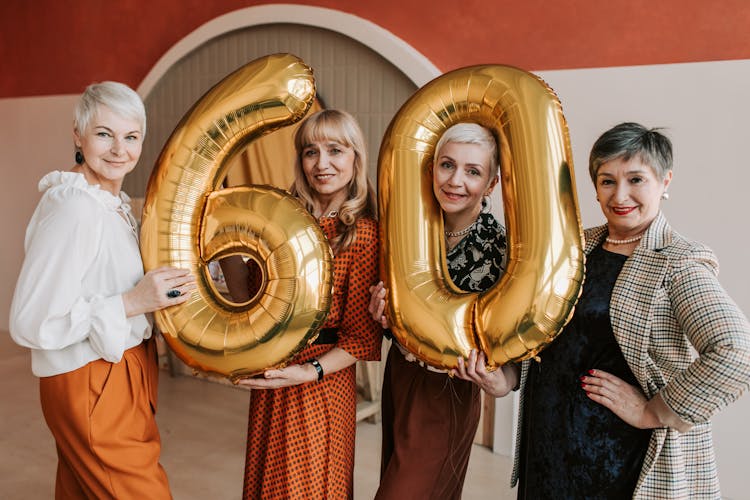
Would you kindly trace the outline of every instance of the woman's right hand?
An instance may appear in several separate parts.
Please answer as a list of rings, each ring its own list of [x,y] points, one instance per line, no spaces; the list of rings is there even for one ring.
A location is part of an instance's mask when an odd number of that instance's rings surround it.
[[[520,373],[518,366],[509,363],[492,371],[486,370],[486,362],[484,353],[472,349],[467,360],[459,356],[457,361],[458,367],[451,371],[451,376],[453,376],[476,383],[488,394],[495,397],[501,397],[505,396],[513,390],[517,384],[519,379]]]
[[[195,279],[188,270],[171,267],[162,267],[147,272],[134,288],[122,295],[126,316],[130,317],[162,309],[171,306],[180,304],[188,300],[191,291],[196,288]],[[172,290],[180,291],[180,296],[170,297],[166,294]]]
[[[390,328],[389,322],[384,314],[385,306],[386,290],[382,281],[380,281],[375,285],[370,287],[369,290],[371,294],[371,298],[368,307],[368,311],[376,322],[381,324],[382,328],[386,329]]]

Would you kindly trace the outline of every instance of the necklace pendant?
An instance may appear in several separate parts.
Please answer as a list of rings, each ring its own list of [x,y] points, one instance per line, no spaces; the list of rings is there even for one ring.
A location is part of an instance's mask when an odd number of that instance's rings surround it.
[[[319,221],[320,219],[329,218],[334,218],[338,216],[338,211],[336,210],[332,210],[328,212],[322,214],[318,217]]]

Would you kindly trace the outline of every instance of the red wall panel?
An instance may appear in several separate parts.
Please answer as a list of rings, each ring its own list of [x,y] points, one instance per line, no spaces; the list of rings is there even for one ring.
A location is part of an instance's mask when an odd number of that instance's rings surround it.
[[[475,63],[506,63],[533,70],[653,64],[750,58],[750,3],[745,0],[526,0],[522,2],[503,0],[464,0],[460,2],[441,0],[354,2],[347,0],[301,1],[295,3],[336,9],[364,18],[394,33],[422,53],[443,71]],[[121,0],[117,2],[37,0],[5,0],[0,6],[0,97],[78,93],[91,81],[114,78],[136,87],[157,61],[173,45],[201,25],[222,14],[250,6],[274,3],[245,0],[200,1],[196,0]]]

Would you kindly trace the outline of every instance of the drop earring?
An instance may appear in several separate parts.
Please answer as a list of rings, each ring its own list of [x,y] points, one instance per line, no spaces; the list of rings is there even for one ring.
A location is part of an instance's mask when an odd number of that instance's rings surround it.
[[[480,211],[482,213],[490,213],[492,209],[492,201],[491,197],[487,194],[485,195],[484,195],[481,203],[481,207],[482,207]]]
[[[668,200],[669,198],[669,193],[665,191],[665,192],[662,193],[661,198],[663,200]]]
[[[75,160],[76,164],[81,165],[82,163],[83,165],[84,159],[82,152],[78,150],[76,150],[75,153]]]

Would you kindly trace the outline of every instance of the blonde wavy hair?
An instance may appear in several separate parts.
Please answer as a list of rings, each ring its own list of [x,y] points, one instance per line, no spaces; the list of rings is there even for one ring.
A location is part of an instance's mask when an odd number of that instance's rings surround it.
[[[353,175],[348,187],[348,197],[339,209],[336,222],[338,236],[330,242],[335,254],[344,250],[356,241],[356,221],[361,217],[377,218],[377,206],[374,188],[367,175],[367,159],[365,143],[363,134],[355,119],[345,111],[328,109],[320,111],[307,118],[297,130],[294,139],[296,153],[295,166],[295,180],[290,190],[292,194],[300,199],[308,211],[314,213],[317,206],[313,190],[309,185],[302,167],[302,154],[305,147],[316,141],[333,141],[353,149],[355,154]]]

